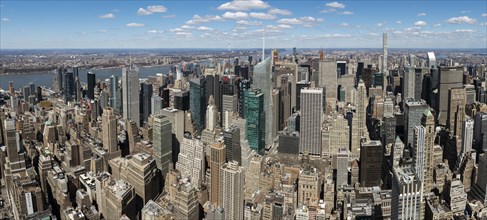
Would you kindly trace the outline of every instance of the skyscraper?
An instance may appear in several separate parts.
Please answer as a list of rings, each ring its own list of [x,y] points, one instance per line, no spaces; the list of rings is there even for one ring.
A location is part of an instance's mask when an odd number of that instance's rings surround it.
[[[387,78],[389,76],[388,71],[388,49],[387,42],[388,42],[387,38],[387,34],[385,31],[383,34],[383,54],[382,59],[383,57],[382,66],[380,72],[384,73],[385,77],[383,78]],[[384,86],[385,88],[385,85]]]
[[[423,114],[428,107],[428,106],[424,100],[414,101],[413,102],[410,98],[409,100],[405,100],[404,117],[405,127],[407,135],[404,136],[405,139],[405,143],[406,147],[410,147],[410,145],[413,145],[414,132],[414,128],[419,125],[421,125],[421,120],[423,116]]]
[[[391,208],[391,219],[405,220],[414,219],[421,219],[421,195],[420,184],[414,173],[414,167],[397,167],[393,169],[392,187]]]
[[[75,92],[74,77],[72,72],[65,72],[64,75],[64,97],[65,103],[69,102],[74,100]]]
[[[410,66],[404,68],[403,83],[403,89],[402,94],[403,100],[405,100],[409,98],[415,98],[414,94],[415,92],[415,76],[414,78],[415,72],[415,68]]]
[[[443,66],[439,68],[439,74],[438,97],[437,108],[438,116],[438,121],[439,125],[447,126],[448,117],[448,103],[449,89],[454,88],[458,88],[463,86],[463,67],[443,67]]]
[[[301,89],[301,104],[300,133],[300,153],[310,153],[308,155],[321,156],[322,150],[321,142],[322,138],[322,134],[321,129],[323,118],[323,89],[319,88],[315,89]]]
[[[145,82],[144,82],[140,84],[141,89],[140,92],[140,121],[141,125],[142,124],[148,121],[148,118],[151,113],[152,108],[151,105],[151,100],[153,92],[153,88],[152,84]]]
[[[112,108],[109,107],[104,109],[102,117],[102,123],[103,141],[103,145],[105,149],[107,149],[108,153],[110,154],[114,153],[118,151],[117,130],[117,120]]]
[[[207,104],[206,91],[206,83],[205,78],[201,77],[201,78],[190,79],[190,110],[193,116],[194,123],[197,131],[197,134],[201,134],[202,131],[205,127],[205,120]]]
[[[339,150],[338,148],[338,153],[336,158],[337,162],[336,163],[337,171],[336,182],[336,186],[348,185],[348,168],[349,154],[347,149],[345,148],[340,148]],[[353,181],[352,184],[356,184]]]
[[[222,179],[220,170],[226,159],[226,152],[225,145],[220,142],[216,142],[211,145],[210,154],[210,176],[211,180],[210,187],[210,196],[209,201],[217,207],[222,206]]]
[[[221,168],[222,177],[221,175],[222,184],[222,189],[221,187],[222,195],[222,202],[225,215],[225,219],[243,219],[244,213],[244,170],[242,166],[239,166],[236,161],[225,163]]]
[[[465,115],[466,95],[465,90],[462,86],[458,88],[450,88],[448,91],[448,100],[447,123],[447,127],[452,135],[457,136],[458,140],[462,138],[461,133],[462,135],[462,125],[464,122]],[[460,149],[457,149],[457,153],[459,153]]]
[[[115,113],[119,113],[118,108],[120,104],[120,100],[118,98],[118,92],[119,88],[118,81],[118,77],[114,75],[113,74],[110,78],[110,94],[109,103],[112,108],[113,108]]]
[[[422,120],[422,124],[425,129],[425,151],[424,149],[425,154],[424,171],[423,192],[430,192],[433,188],[433,172],[435,165],[434,154],[434,150],[433,152],[435,138],[436,134],[434,117],[428,108],[424,113]]]
[[[153,132],[153,141],[154,155],[156,162],[157,166],[161,171],[162,175],[165,177],[169,169],[169,165],[172,161],[171,157],[172,155],[172,125],[169,117],[159,114],[154,117]]]
[[[325,91],[326,97],[326,110],[333,109],[336,104],[338,85],[337,69],[336,58],[329,58],[331,59],[320,60],[319,65],[319,87],[323,87],[327,90]]]
[[[265,128],[266,116],[264,112],[264,95],[260,89],[251,89],[246,92],[245,99],[245,111],[247,126],[246,125],[247,133],[247,138],[249,141],[249,146],[254,150],[260,154],[264,154],[265,140]]]
[[[361,143],[360,156],[360,180],[361,184],[360,186],[364,187],[381,186],[382,165],[382,161],[383,149],[382,145],[380,141],[370,141]]]
[[[472,149],[473,142],[473,138],[474,134],[473,135],[474,127],[474,120],[467,116],[463,123],[462,130],[462,153],[465,154],[471,151]]]
[[[232,161],[236,161],[240,166],[242,163],[241,155],[240,138],[240,130],[237,126],[233,125],[232,124],[229,128],[225,129],[223,135],[224,143],[226,147],[227,150],[226,155],[227,161],[231,162]]]
[[[87,97],[90,99],[94,99],[94,90],[96,82],[96,77],[95,73],[91,72],[88,72],[87,77],[87,84],[88,88],[87,93]]]
[[[427,52],[427,67],[431,69],[435,69],[437,68],[435,55],[434,52]]]
[[[355,101],[356,110],[357,114],[358,126],[357,124],[358,133],[360,137],[366,137],[367,139],[368,134],[366,124],[366,107],[368,102],[367,99],[367,94],[366,90],[367,90],[363,81],[361,80],[360,80],[357,87],[357,91]]]
[[[140,88],[139,79],[139,69],[135,66],[130,65],[129,68],[124,67],[122,70],[122,81],[123,103],[123,119],[129,119],[135,122],[140,128],[140,116],[139,109],[140,111],[139,102],[139,86]]]
[[[272,137],[274,120],[273,114],[273,107],[272,96],[271,96],[273,88],[273,77],[271,61],[271,57],[270,57],[255,65],[254,70],[253,81],[252,88],[256,88],[260,89],[263,95],[263,101],[264,103],[263,108],[265,116],[266,121],[262,121],[265,123],[264,129],[265,135],[264,139],[265,141],[265,145],[269,145],[272,144],[274,137]]]

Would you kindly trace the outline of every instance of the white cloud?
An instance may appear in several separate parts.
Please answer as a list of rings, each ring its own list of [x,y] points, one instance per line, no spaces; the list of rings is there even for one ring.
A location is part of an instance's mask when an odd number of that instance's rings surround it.
[[[423,12],[416,15],[419,17],[426,16],[427,14]]]
[[[150,30],[146,32],[152,34],[164,33],[164,31],[162,30]]]
[[[369,33],[370,36],[378,36],[380,34],[376,33]]]
[[[425,26],[428,24],[424,21],[418,21],[413,24],[416,26]]]
[[[458,29],[454,32],[461,33],[472,33],[476,31],[472,29],[471,29]]]
[[[125,25],[128,27],[142,27],[145,25],[141,23],[129,23]]]
[[[105,29],[100,29],[102,30],[99,30],[96,32],[101,33],[105,33],[109,32]]]
[[[11,20],[8,18],[2,18],[2,21],[5,22],[9,22]]]
[[[396,21],[396,24],[402,24],[402,21],[398,21],[400,20]]]
[[[338,11],[334,8],[327,8],[329,9],[325,9],[319,12],[323,13],[332,13]]]
[[[341,23],[340,26],[347,27],[350,25],[347,23]]]
[[[281,24],[277,25],[278,28],[283,29],[291,29],[292,27],[292,26],[285,24]]]
[[[302,24],[304,28],[305,27],[311,27],[315,26],[324,21],[324,19],[320,18],[315,18],[310,16],[306,16],[304,17],[298,18],[282,19],[278,20],[277,24],[278,23],[281,24],[294,25],[298,25]]]
[[[334,1],[336,2],[332,2],[325,4],[327,7],[341,9],[345,8],[346,6],[344,4]]]
[[[227,10],[242,11],[246,11],[254,9],[265,9],[270,7],[269,4],[260,0],[249,0],[245,1],[241,0],[232,0],[234,1],[224,3],[217,8],[220,10]]]
[[[287,16],[292,14],[292,12],[288,10],[284,9],[280,9],[274,8],[276,9],[272,9],[268,11],[268,14],[274,15],[274,14],[278,15],[282,15]]]
[[[337,14],[346,15],[353,15],[354,13],[355,12],[348,11],[345,11],[341,12],[337,12]]]
[[[244,12],[225,12],[222,16],[223,18],[232,19],[244,19],[249,17],[248,13]]]
[[[115,18],[114,14],[113,13],[109,13],[107,14],[106,14],[98,16],[98,18],[103,19],[108,19]]]
[[[177,16],[173,14],[171,15],[166,15],[160,16],[163,18],[174,18]]]
[[[453,17],[448,19],[447,22],[451,24],[458,24],[463,23],[474,24],[478,21],[475,19],[471,18],[467,16],[462,16],[458,17]]]
[[[469,10],[464,10],[459,13],[465,14],[466,13],[471,13],[471,11]]]
[[[276,19],[276,16],[269,14],[257,12],[252,12],[248,15],[251,15],[249,16],[253,18],[260,19],[269,20]]]
[[[254,21],[243,20],[240,20],[236,21],[237,24],[242,25],[254,26],[258,26],[262,25],[262,22]]]
[[[484,13],[480,15],[483,17],[487,17],[487,13]]]
[[[304,23],[299,19],[295,18],[287,19],[287,18],[285,19],[281,19],[277,22],[279,23],[282,24],[295,25]]]
[[[384,26],[384,24],[382,23],[378,23],[377,26],[380,27]]]
[[[173,28],[175,29],[170,29],[171,32],[181,32],[185,31],[181,28]]]
[[[241,26],[237,27],[236,26],[234,30],[247,30],[247,27]]]
[[[434,27],[440,27],[442,25],[439,23],[434,25],[432,26]]]
[[[159,5],[152,5],[154,6],[149,6],[145,9],[143,8],[139,8],[137,12],[137,13],[139,16],[150,15],[154,13],[163,13],[167,11],[167,8],[165,6]]]
[[[202,23],[207,23],[213,21],[221,21],[225,20],[220,16],[216,15],[207,15],[204,17],[202,17],[196,14],[197,15],[194,15],[192,19],[187,21],[186,24],[190,24],[192,25]]]
[[[174,34],[178,35],[182,35],[189,36],[193,34],[190,32],[177,32]]]
[[[187,25],[182,25],[181,28],[184,29],[193,29],[196,27]]]
[[[211,31],[215,29],[212,28],[204,26],[201,26],[197,28],[197,30],[202,31]]]

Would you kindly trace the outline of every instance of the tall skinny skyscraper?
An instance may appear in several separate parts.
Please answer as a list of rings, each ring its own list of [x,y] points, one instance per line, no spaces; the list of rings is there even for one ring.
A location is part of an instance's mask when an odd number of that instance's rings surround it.
[[[226,163],[221,167],[222,193],[222,203],[224,210],[225,219],[243,219],[244,213],[244,171],[243,167],[238,165],[236,161]]]
[[[366,91],[367,89],[363,81],[361,80],[360,80],[357,87],[357,91],[356,96],[355,103],[358,120],[358,129],[360,137],[366,137],[368,134],[366,124],[366,106],[368,102],[367,99],[367,95]]]
[[[274,137],[272,137],[273,121],[274,117],[273,116],[272,96],[271,98],[273,81],[271,62],[272,57],[270,57],[255,65],[254,70],[254,79],[253,88],[260,88],[264,96],[264,109],[266,120],[264,121],[265,125],[265,144],[268,145],[272,144]]]
[[[226,151],[225,146],[222,142],[212,143],[210,157],[210,176],[211,180],[210,189],[210,197],[209,199],[212,204],[218,207],[222,205],[222,189],[221,172],[220,170],[226,159]]]
[[[306,151],[310,155],[320,156],[322,152],[322,134],[321,129],[323,117],[323,89],[319,88],[315,89],[301,89],[301,101],[300,136],[300,144],[299,142],[300,153],[306,153]]]
[[[108,153],[113,153],[117,151],[118,151],[117,136],[117,120],[112,108],[105,108],[103,112],[102,119],[103,144],[104,148],[108,150]]]
[[[87,77],[88,90],[87,93],[88,98],[93,100],[94,98],[94,90],[96,81],[96,77],[95,73],[91,72],[88,72]]]
[[[389,75],[387,70],[388,64],[387,62],[388,58],[388,53],[387,38],[387,34],[385,31],[383,34],[383,57],[382,66],[380,72],[384,73],[385,78]]]
[[[467,117],[464,122],[462,128],[462,153],[464,153],[464,154],[471,151],[472,150],[473,140],[474,120],[467,116]]]
[[[128,69],[124,67],[122,70],[122,79],[123,101],[123,118],[132,120],[132,121],[136,122],[137,126],[140,126],[140,120],[139,97],[139,70],[135,65],[130,65]]]
[[[156,162],[157,167],[161,170],[162,175],[166,175],[168,171],[168,167],[171,162],[172,150],[172,125],[170,121],[170,118],[161,114],[159,114],[154,117],[153,132],[153,141],[154,155]]]
[[[433,188],[433,173],[435,164],[434,161],[434,152],[433,147],[434,149],[435,133],[435,124],[434,117],[428,108],[424,113],[422,120],[422,124],[425,129],[425,153],[424,174],[423,179],[424,177],[424,182],[423,186],[424,186],[423,192],[426,193],[430,192]]]

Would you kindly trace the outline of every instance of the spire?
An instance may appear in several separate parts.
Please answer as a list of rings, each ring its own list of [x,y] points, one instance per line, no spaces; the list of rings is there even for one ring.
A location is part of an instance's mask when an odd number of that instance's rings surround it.
[[[265,57],[265,29],[263,29],[263,40],[262,55],[262,61],[264,61]]]

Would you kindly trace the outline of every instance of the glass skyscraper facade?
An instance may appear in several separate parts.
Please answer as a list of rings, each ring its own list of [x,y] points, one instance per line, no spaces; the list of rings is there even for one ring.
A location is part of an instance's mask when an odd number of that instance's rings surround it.
[[[245,108],[247,136],[248,141],[251,148],[260,154],[263,154],[265,145],[265,125],[264,100],[264,95],[260,89],[251,89],[246,92],[245,99]]]

